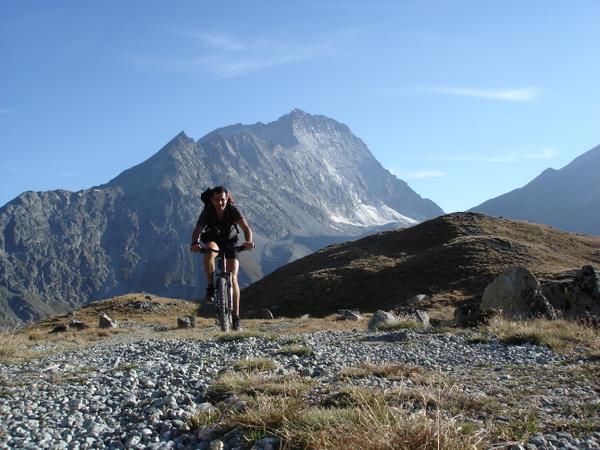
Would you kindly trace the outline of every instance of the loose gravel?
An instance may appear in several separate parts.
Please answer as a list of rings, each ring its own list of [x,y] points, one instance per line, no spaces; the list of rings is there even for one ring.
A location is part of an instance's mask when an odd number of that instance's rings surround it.
[[[106,449],[187,449],[234,448],[236,439],[203,431],[191,431],[187,421],[199,411],[211,408],[206,395],[212,382],[224,371],[232,368],[237,360],[259,357],[271,357],[277,364],[279,374],[298,374],[334,387],[349,383],[338,376],[342,369],[368,363],[376,365],[406,363],[461,381],[465,392],[480,393],[492,397],[521,388],[514,380],[527,374],[561,374],[592,363],[583,359],[569,359],[546,348],[533,345],[505,345],[493,337],[486,342],[474,342],[464,335],[438,334],[423,330],[394,332],[338,331],[321,331],[269,339],[265,337],[249,337],[236,341],[168,339],[127,336],[108,338],[84,350],[42,357],[19,365],[0,365],[0,448]],[[528,392],[542,402],[539,411],[541,423],[550,422],[567,403],[595,404],[599,402],[597,385],[545,385],[540,375],[536,392]],[[567,432],[550,430],[532,435],[527,442],[514,444],[511,448],[542,449],[600,449],[600,433],[589,431],[576,435]],[[311,355],[303,356],[279,352],[290,340],[313,349]],[[371,377],[350,381],[383,389],[392,387],[396,381]],[[277,448],[277,442],[271,438],[258,441],[253,449]],[[504,399],[506,408],[515,406]]]

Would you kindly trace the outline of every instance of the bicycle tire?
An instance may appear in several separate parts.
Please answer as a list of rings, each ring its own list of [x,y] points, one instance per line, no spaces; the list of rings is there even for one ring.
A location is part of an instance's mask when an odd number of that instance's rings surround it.
[[[217,284],[215,288],[215,301],[217,308],[217,317],[220,327],[223,332],[230,332],[232,322],[231,311],[229,305],[229,295],[227,281],[224,277],[217,278]]]

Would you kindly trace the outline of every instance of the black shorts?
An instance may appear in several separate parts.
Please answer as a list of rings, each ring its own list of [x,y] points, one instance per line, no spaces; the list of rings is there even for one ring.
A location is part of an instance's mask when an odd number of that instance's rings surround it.
[[[234,250],[232,245],[222,245],[218,243],[217,244],[220,249],[225,249],[225,258],[228,259],[234,259],[238,260],[238,254],[239,253]]]
[[[201,237],[201,241],[205,244],[209,242],[215,242],[220,249],[225,249],[225,259],[238,259],[238,253],[232,248],[237,244],[238,238],[232,239],[228,241],[222,241],[211,239],[211,236],[206,233],[202,233]]]

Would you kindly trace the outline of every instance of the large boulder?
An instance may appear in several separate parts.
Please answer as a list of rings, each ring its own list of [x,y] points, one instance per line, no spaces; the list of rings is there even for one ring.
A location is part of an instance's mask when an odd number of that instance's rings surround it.
[[[544,286],[544,294],[552,305],[563,313],[565,317],[576,319],[594,317],[600,317],[600,276],[594,267],[588,265],[583,267],[567,280],[563,280],[559,282],[551,282]]]
[[[598,273],[593,267],[588,265],[583,267],[576,275],[571,285],[567,287],[568,310],[566,312],[573,317],[594,316],[600,316],[600,277]]]
[[[553,307],[543,295],[540,283],[526,267],[512,266],[507,269],[485,288],[480,308],[481,313],[492,311],[500,311],[504,317],[514,319],[528,319],[536,317],[543,317],[549,319],[556,319],[556,313]]]

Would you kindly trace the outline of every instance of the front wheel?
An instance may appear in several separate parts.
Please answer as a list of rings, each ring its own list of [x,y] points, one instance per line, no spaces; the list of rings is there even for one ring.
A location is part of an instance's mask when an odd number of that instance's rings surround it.
[[[215,300],[217,312],[217,317],[220,327],[223,332],[229,332],[231,329],[232,320],[229,297],[229,291],[226,278],[224,277],[217,278],[217,284],[215,290]]]

